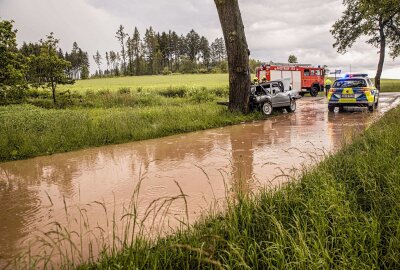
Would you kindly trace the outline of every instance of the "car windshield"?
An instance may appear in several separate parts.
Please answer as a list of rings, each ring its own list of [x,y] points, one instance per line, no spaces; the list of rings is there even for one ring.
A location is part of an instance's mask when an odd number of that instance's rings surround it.
[[[333,87],[336,88],[344,88],[361,87],[367,87],[366,81],[363,79],[348,79],[344,80],[339,80],[334,83]]]

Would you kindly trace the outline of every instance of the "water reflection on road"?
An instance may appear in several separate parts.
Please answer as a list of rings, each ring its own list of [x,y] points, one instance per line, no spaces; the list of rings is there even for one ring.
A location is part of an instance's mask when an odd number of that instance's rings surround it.
[[[140,177],[144,179],[141,186],[140,199],[142,209],[156,198],[180,194],[176,181],[187,196],[189,215],[192,222],[203,209],[207,209],[212,201],[222,198],[226,195],[225,185],[240,187],[241,191],[251,191],[261,185],[276,185],[287,179],[274,177],[292,168],[315,164],[314,157],[339,148],[341,144],[363,130],[376,118],[389,109],[397,94],[382,95],[380,111],[373,114],[358,111],[343,113],[328,113],[324,98],[305,98],[299,102],[298,111],[293,114],[282,114],[263,121],[139,142],[97,148],[56,155],[0,164],[0,264],[17,253],[20,249],[22,240],[30,237],[33,231],[40,229],[45,231],[51,221],[65,222],[64,199],[69,209],[86,208],[89,219],[95,224],[105,225],[104,212],[101,207],[93,207],[93,201],[104,201],[109,208],[120,209],[129,203],[134,188]],[[171,205],[171,211],[175,216],[185,215],[184,203],[180,201]]]

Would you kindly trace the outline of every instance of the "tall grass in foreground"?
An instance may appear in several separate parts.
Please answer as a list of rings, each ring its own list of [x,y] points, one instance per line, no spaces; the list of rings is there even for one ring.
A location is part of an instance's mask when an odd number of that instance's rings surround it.
[[[113,245],[106,246],[98,259],[77,267],[79,269],[400,269],[400,142],[398,138],[400,134],[400,108],[389,112],[361,136],[335,154],[329,157],[313,169],[305,170],[299,179],[277,190],[264,189],[255,195],[240,194],[235,201],[227,200],[227,210],[222,214],[212,215],[190,227],[178,231],[173,235],[154,239],[136,238],[122,239],[123,250],[112,249]],[[75,267],[71,259],[65,268]],[[182,191],[180,199],[185,198]]]

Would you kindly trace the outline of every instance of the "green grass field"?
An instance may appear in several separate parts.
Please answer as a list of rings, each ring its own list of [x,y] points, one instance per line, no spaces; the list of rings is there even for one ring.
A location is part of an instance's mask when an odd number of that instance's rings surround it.
[[[76,81],[75,85],[69,85],[59,86],[61,91],[69,89],[73,91],[84,92],[87,90],[95,91],[109,89],[107,90],[115,91],[121,88],[126,87],[133,89],[141,88],[146,89],[164,89],[170,87],[204,87],[209,88],[224,87],[228,87],[228,74],[189,74],[185,75],[171,75],[165,76],[161,75],[153,76],[124,77],[83,80]]]
[[[382,92],[400,92],[400,80],[395,80],[383,79],[382,81],[381,79],[382,88]]]
[[[209,88],[228,87],[228,74],[189,74],[187,75],[176,75],[162,76],[164,75],[152,76],[126,77],[80,80],[73,85],[67,85],[59,86],[59,90],[62,91],[68,90],[75,91],[79,93],[83,93],[90,89],[91,91],[106,90],[115,91],[119,89],[127,87],[133,90],[138,88],[149,89],[164,89],[170,87],[204,87]],[[382,82],[383,92],[400,92],[400,80],[391,80],[383,79]]]

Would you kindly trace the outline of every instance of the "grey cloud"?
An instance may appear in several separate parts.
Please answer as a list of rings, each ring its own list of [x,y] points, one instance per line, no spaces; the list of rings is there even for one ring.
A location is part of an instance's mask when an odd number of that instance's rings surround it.
[[[18,31],[18,41],[36,41],[53,31],[60,40],[60,45],[63,49],[70,50],[73,41],[77,41],[80,46],[92,55],[98,50],[103,54],[108,50],[118,50],[119,46],[114,36],[117,29],[120,24],[124,25],[127,32],[131,34],[136,25],[142,34],[147,27],[153,26],[156,31],[176,30],[179,34],[184,34],[193,29],[211,40],[222,35],[217,14],[213,0],[154,0],[150,1],[134,0],[34,0],[0,0],[0,17],[8,19],[15,19]],[[254,58],[266,61],[272,60],[282,62],[286,62],[289,54],[295,54],[301,62],[315,64],[327,64],[333,68],[338,67],[349,69],[350,64],[357,70],[365,70],[373,74],[378,60],[376,49],[359,40],[345,55],[338,54],[332,46],[334,41],[329,31],[334,22],[339,19],[343,10],[342,0],[239,0],[246,31],[249,47]],[[393,61],[388,57],[386,62],[384,75],[400,78],[400,60]]]

